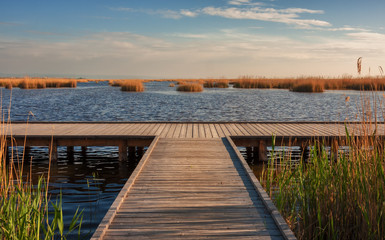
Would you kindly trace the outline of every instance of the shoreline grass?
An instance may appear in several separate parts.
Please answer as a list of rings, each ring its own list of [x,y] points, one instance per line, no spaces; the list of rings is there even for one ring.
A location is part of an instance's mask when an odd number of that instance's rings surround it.
[[[174,82],[179,85],[193,83],[198,83],[204,86],[204,88],[228,88],[230,84],[235,88],[275,89],[287,89],[294,92],[322,92],[326,90],[347,90],[370,91],[385,91],[385,76],[377,77],[363,76],[355,77],[350,76],[334,77],[329,77],[315,76],[291,78],[271,78],[247,76],[242,76],[234,79],[219,78],[215,79],[211,78],[203,79],[204,78],[190,79],[124,79],[110,80],[102,79],[96,80],[92,79],[38,78],[25,77],[23,78],[0,78],[0,87],[12,88],[16,87],[24,89],[61,88],[76,88],[78,82],[101,81],[108,81],[110,86],[120,86],[125,85],[122,90],[125,91],[144,91],[144,87],[129,87],[127,82],[142,82],[142,84],[146,82]]]
[[[19,159],[11,153],[11,156],[7,159],[7,146],[6,131],[11,124],[2,121],[0,124],[0,216],[0,239],[65,239],[68,234],[78,229],[80,234],[83,213],[77,210],[69,224],[68,229],[65,229],[63,218],[63,214],[61,196],[54,202],[50,200],[49,189],[49,171],[47,176],[39,176],[37,184],[32,182],[32,172],[27,174],[23,173],[24,160],[19,161]]]
[[[204,85],[203,83],[204,88],[228,88],[229,86],[229,81],[226,79],[212,79],[204,81]]]
[[[80,81],[86,81],[84,80],[71,79],[57,78],[37,78],[25,77],[23,78],[0,78],[0,87],[10,88],[33,89],[56,88],[76,88],[77,86],[77,82]]]
[[[360,130],[365,135],[359,138],[346,131],[345,145],[350,149],[346,152],[341,151],[329,154],[322,143],[318,141],[311,148],[310,157],[306,164],[301,160],[298,165],[294,165],[289,159],[279,159],[273,155],[267,167],[264,171],[261,181],[277,207],[286,220],[298,239],[385,239],[385,158],[384,143],[382,139],[371,134],[376,127],[363,122]]]

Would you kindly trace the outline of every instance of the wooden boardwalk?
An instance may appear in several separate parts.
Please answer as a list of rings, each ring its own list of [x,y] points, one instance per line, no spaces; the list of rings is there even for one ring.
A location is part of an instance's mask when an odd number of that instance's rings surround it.
[[[51,156],[54,160],[57,155],[57,146],[67,146],[67,153],[73,153],[73,146],[119,146],[119,156],[122,161],[127,159],[128,149],[149,147],[139,164],[125,185],[96,231],[92,239],[199,239],[207,238],[218,239],[296,239],[255,177],[235,145],[244,146],[252,150],[254,157],[261,161],[266,160],[266,146],[272,144],[272,136],[276,136],[277,143],[288,144],[295,143],[305,151],[310,140],[321,137],[325,144],[330,144],[335,151],[346,135],[346,129],[354,136],[375,134],[383,137],[385,132],[384,123],[362,125],[353,123],[274,123],[240,122],[236,123],[206,122],[169,123],[165,122],[134,123],[93,122],[73,122],[69,123],[14,123],[5,126],[2,132],[8,136],[8,146],[25,146],[25,151],[30,146],[48,146],[52,149]]]
[[[279,215],[264,191],[259,188],[257,180],[249,176],[245,163],[241,161],[237,152],[227,138],[203,139],[183,139],[159,138],[142,163],[126,185],[95,233],[92,239],[238,239],[295,239],[285,222]],[[274,212],[275,216],[269,213]]]
[[[44,122],[42,123],[13,123],[4,130],[7,134],[11,134],[16,137],[19,136],[24,137],[26,133],[31,137],[37,136],[39,137],[46,136],[51,137],[80,136],[84,137],[91,136],[159,136],[163,138],[222,138],[228,136],[248,136],[271,137],[272,135],[290,137],[311,137],[318,136],[322,137],[339,136],[345,136],[345,123],[319,122],[305,122],[301,123],[295,122],[291,123],[247,122],[240,122],[234,123],[228,122],[224,123],[202,122],[173,123],[161,122],[147,122],[134,123],[128,122],[124,123],[110,122],[82,122],[54,123]],[[375,127],[377,134],[384,135],[385,131],[384,123],[372,124],[367,124],[364,128],[359,124],[351,123],[346,125],[351,133],[359,134],[363,131],[372,131]]]

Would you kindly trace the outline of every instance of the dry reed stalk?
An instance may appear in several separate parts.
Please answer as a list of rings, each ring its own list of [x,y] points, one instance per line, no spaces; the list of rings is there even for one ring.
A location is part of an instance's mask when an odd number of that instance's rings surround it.
[[[357,71],[359,75],[361,75],[362,65],[362,57],[359,57],[357,60]]]

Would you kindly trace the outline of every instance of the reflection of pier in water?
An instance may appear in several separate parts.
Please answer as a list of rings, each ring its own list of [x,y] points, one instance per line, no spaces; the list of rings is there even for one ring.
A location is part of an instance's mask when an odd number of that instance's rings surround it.
[[[13,123],[6,133],[12,133],[12,139],[7,146],[25,146],[25,155],[29,154],[29,146],[49,146],[51,158],[57,160],[58,146],[66,146],[69,160],[73,155],[75,146],[82,146],[82,154],[87,154],[87,146],[118,146],[120,161],[127,161],[134,156],[143,155],[143,147],[149,147],[136,169],[125,185],[96,231],[93,238],[115,238],[130,237],[166,238],[252,238],[256,236],[278,238],[285,237],[290,238],[294,237],[235,146],[246,146],[247,158],[256,161],[265,161],[274,135],[276,146],[299,146],[305,155],[314,140],[320,140],[325,145],[330,146],[331,151],[338,152],[339,146],[344,144],[346,132],[345,127],[354,135],[359,136],[362,132],[369,136],[375,127],[377,134],[384,135],[384,124],[369,125],[334,123],[254,123],[250,122],[228,123],[208,123],[204,122],[172,123],[163,122],[149,123],[100,123],[46,123]]]

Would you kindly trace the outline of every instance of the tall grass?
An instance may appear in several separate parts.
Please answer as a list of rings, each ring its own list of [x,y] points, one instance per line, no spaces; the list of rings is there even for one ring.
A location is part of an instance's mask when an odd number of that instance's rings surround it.
[[[277,207],[299,239],[385,239],[385,156],[383,139],[371,134],[374,126],[363,125],[361,130],[363,137],[351,136],[346,127],[346,144],[349,148],[348,152],[328,153],[321,142],[317,142],[311,147],[310,158],[307,163],[301,162],[295,166],[287,159],[278,159],[273,155],[269,164],[262,177],[266,189],[274,200]],[[277,168],[277,161],[281,163],[281,167]]]
[[[56,78],[32,78],[27,76],[23,78],[0,78],[0,87],[12,88],[31,89],[52,88],[64,88],[62,87],[71,88],[76,88],[77,86],[77,82],[81,80],[72,79]]]
[[[61,197],[55,201],[51,201],[48,191],[49,180],[49,176],[40,176],[37,183],[32,183],[32,173],[23,173],[23,166],[24,162],[19,162],[12,152],[8,162],[6,154],[7,145],[5,129],[7,128],[6,124],[2,122],[0,126],[1,131],[0,136],[0,226],[0,239],[65,239],[68,234],[76,229],[80,230],[82,219],[82,213],[76,211],[68,228],[64,229],[63,213],[62,208]]]
[[[385,90],[385,77],[362,77],[354,78],[351,76],[344,76],[336,78],[312,77],[285,78],[281,79],[275,78],[252,77],[248,76],[243,76],[239,78],[231,80],[235,88],[259,88],[264,89],[268,88],[289,89],[292,91],[301,92],[322,92],[325,90],[362,90],[366,91],[379,90]]]
[[[193,83],[195,82],[190,83],[186,82],[188,83],[184,83],[180,84],[177,88],[177,91],[190,92],[201,92],[203,91],[203,87],[202,84],[198,83]]]
[[[206,88],[228,88],[229,86],[229,80],[225,79],[219,79],[215,80],[211,79],[210,80],[206,80],[203,85],[205,89]]]
[[[121,87],[121,91],[136,92],[143,92],[145,89],[143,82],[143,80],[137,80],[131,79],[133,80],[111,80],[109,81],[109,85],[115,87]]]

